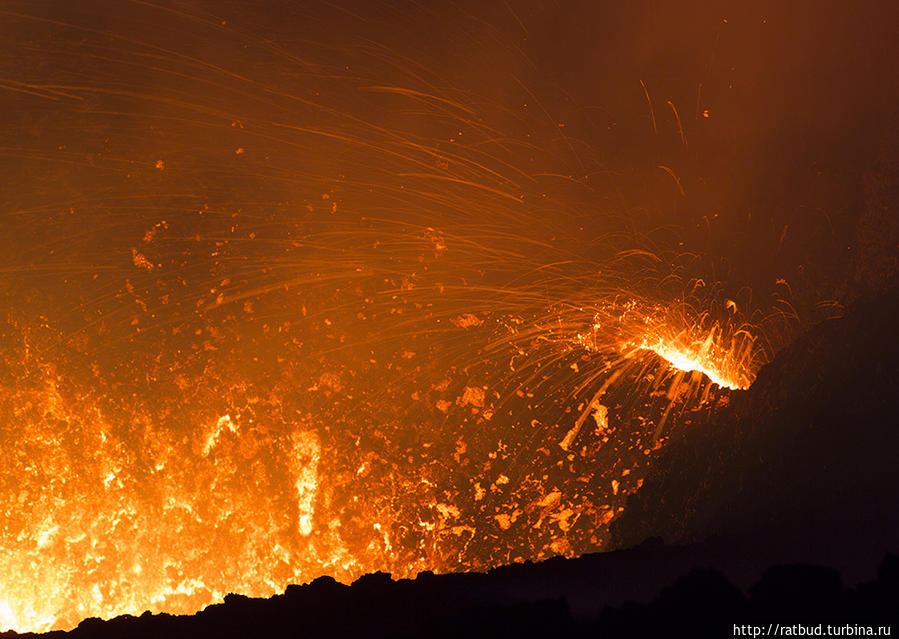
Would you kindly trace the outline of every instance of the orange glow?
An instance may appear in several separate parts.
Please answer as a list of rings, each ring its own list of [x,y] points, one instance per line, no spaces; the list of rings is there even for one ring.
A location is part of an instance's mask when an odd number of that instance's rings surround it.
[[[9,44],[1,94],[13,97],[1,151],[17,187],[4,195],[0,241],[0,631],[70,629],[86,617],[155,612],[193,613],[232,592],[263,597],[326,574],[346,583],[377,569],[412,578],[421,570],[468,571],[608,549],[611,523],[641,484],[664,439],[666,417],[708,406],[727,390],[748,387],[758,367],[755,317],[742,318],[702,254],[708,241],[695,230],[667,232],[674,213],[691,225],[706,213],[693,203],[697,173],[680,153],[704,147],[696,124],[654,109],[670,90],[654,76],[626,78],[622,106],[613,113],[556,101],[562,93],[544,84],[527,55],[492,69],[479,51],[506,50],[491,27],[472,40],[452,38],[467,56],[420,50],[420,31],[377,16],[354,36],[313,20],[292,21],[227,2],[235,20],[210,20],[211,12],[138,1],[98,17],[90,10],[4,14],[1,38]],[[661,145],[675,132],[681,141],[678,151],[607,152],[604,146],[630,148],[622,133],[638,126]],[[446,5],[446,14],[414,10],[449,34],[483,28]],[[704,97],[702,117],[726,112]],[[384,47],[365,34],[381,27]],[[720,232],[705,218],[709,239]]]
[[[689,342],[676,337],[667,341],[661,337],[645,339],[635,346],[649,350],[660,356],[676,369],[686,372],[700,372],[716,384],[732,390],[747,389],[752,381],[751,372],[745,369],[745,364],[731,352],[724,350],[715,343],[715,331],[709,333],[705,340]]]
[[[721,331],[710,331],[702,341],[687,341],[687,330],[669,344],[695,345],[696,351],[667,351],[657,313],[652,338],[621,340],[624,326],[633,337],[650,326],[632,304],[612,319],[613,304],[593,327],[589,351],[612,350],[598,392],[591,386],[568,397],[573,384],[534,390],[504,388],[502,378],[470,372],[455,379],[448,373],[419,388],[395,425],[353,413],[352,404],[368,402],[366,391],[348,370],[329,370],[305,381],[285,363],[285,380],[262,395],[242,370],[216,371],[210,361],[202,374],[189,374],[154,364],[145,369],[170,393],[128,394],[98,373],[81,382],[68,371],[71,362],[52,363],[27,349],[5,353],[5,364],[17,374],[0,385],[0,420],[14,430],[4,471],[3,502],[0,568],[0,625],[21,631],[71,628],[87,616],[109,617],[146,610],[189,614],[234,592],[263,597],[326,574],[346,582],[378,569],[413,578],[419,571],[479,570],[505,563],[604,548],[609,526],[631,493],[639,489],[654,442],[651,424],[663,425],[657,416],[630,431],[629,420],[653,410],[648,405],[623,413],[615,396],[631,386],[640,393],[636,352],[651,349],[687,369],[698,370],[697,361],[719,378]],[[589,362],[542,327],[530,347],[513,345],[510,366],[520,366],[516,380],[542,361],[541,345],[556,345],[560,372],[596,379]],[[469,338],[488,323],[471,313],[451,317],[453,336]],[[350,419],[298,409],[317,398],[350,414]],[[410,344],[395,361],[417,362],[419,348]],[[427,410],[428,420],[406,425],[417,406]],[[389,399],[387,406],[368,406],[373,416],[400,400]],[[663,387],[668,376],[660,372],[650,390]],[[515,443],[516,429],[529,447]],[[671,396],[670,404],[692,401]],[[211,342],[202,352],[217,353]]]
[[[36,631],[75,626],[85,616],[109,617],[148,609],[190,614],[234,590],[258,596],[271,595],[290,583],[327,573],[349,581],[363,572],[363,567],[345,550],[338,527],[321,526],[328,513],[316,513],[316,504],[326,503],[319,472],[320,444],[314,432],[294,431],[285,468],[264,460],[276,443],[254,424],[240,423],[226,414],[212,420],[179,441],[138,411],[130,423],[112,422],[88,396],[71,405],[51,376],[40,387],[27,391],[4,389],[3,400],[17,416],[18,441],[14,463],[21,483],[4,489],[4,551],[0,558],[0,627]],[[284,471],[295,490],[273,500],[270,486]],[[142,442],[137,448],[121,438],[128,430]]]
[[[628,358],[645,351],[652,351],[676,370],[687,373],[700,373],[719,386],[732,390],[748,388],[754,380],[758,354],[753,336],[748,328],[738,325],[736,329],[711,322],[707,312],[695,318],[662,306],[645,307],[635,302],[630,302],[622,305],[612,304],[597,311],[589,332],[579,332],[574,339],[575,343],[590,350],[602,350],[604,344],[614,344]],[[725,309],[735,312],[736,306],[732,300],[726,300]]]

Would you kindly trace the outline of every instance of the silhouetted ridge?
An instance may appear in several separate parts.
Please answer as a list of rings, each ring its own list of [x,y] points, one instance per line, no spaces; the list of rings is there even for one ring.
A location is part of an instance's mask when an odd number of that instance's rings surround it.
[[[366,575],[348,587],[325,577],[303,586],[290,585],[284,594],[262,600],[229,593],[222,602],[192,616],[152,615],[122,616],[112,620],[86,619],[71,633],[56,632],[38,636],[98,638],[125,637],[523,637],[585,636],[620,637],[670,636],[675,637],[733,636],[733,627],[749,624],[862,625],[880,626],[899,622],[899,557],[890,554],[882,561],[876,580],[846,589],[837,571],[819,566],[791,565],[770,567],[745,595],[720,569],[694,568],[643,601],[623,602],[612,597],[595,597],[593,609],[568,605],[586,592],[600,592],[603,584],[616,581],[626,584],[635,577],[627,566],[639,565],[642,554],[657,559],[662,549],[672,563],[699,562],[710,550],[700,545],[675,548],[652,545],[639,549],[506,567],[483,574],[420,575],[416,580],[393,580],[385,572]],[[556,597],[542,596],[551,589]]]

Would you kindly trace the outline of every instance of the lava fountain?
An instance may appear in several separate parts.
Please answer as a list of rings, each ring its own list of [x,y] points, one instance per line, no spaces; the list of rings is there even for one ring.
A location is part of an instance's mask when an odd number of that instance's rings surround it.
[[[413,577],[419,570],[461,571],[604,549],[609,525],[638,487],[675,414],[687,422],[747,385],[797,319],[784,296],[772,294],[774,312],[712,281],[721,264],[687,251],[685,233],[658,225],[683,188],[672,168],[651,166],[652,202],[638,206],[615,192],[620,173],[551,112],[570,109],[544,81],[516,76],[530,68],[520,52],[464,11],[423,22],[390,46],[326,2],[314,9],[279,7],[285,22],[305,28],[300,37],[233,7],[218,15],[201,2],[189,10],[148,2],[97,2],[65,8],[3,8],[0,91],[9,108],[0,150],[11,191],[3,193],[0,244],[0,428],[0,627],[24,631],[74,627],[83,618],[154,610],[190,614],[232,592],[262,597],[326,574],[346,582],[375,569]],[[464,48],[453,65],[440,66],[454,39],[432,35],[450,25],[466,31]],[[497,66],[488,70],[473,52],[496,52]],[[322,27],[335,31],[335,42],[322,42]]]

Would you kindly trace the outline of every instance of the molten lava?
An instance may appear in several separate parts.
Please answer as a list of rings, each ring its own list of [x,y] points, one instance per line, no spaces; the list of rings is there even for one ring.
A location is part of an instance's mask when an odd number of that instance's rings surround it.
[[[641,391],[648,364],[634,354],[635,346],[599,349],[600,332],[586,354],[553,340],[550,332],[540,329],[544,338],[466,370],[442,369],[441,378],[431,380],[434,361],[418,360],[436,337],[428,331],[407,340],[388,368],[369,364],[367,374],[329,360],[323,373],[300,365],[302,349],[289,339],[293,329],[282,325],[282,334],[262,332],[252,353],[279,349],[278,379],[272,383],[237,365],[213,364],[189,374],[189,364],[151,355],[122,371],[119,363],[90,362],[95,354],[89,344],[54,362],[24,346],[6,352],[0,420],[14,430],[4,463],[1,573],[7,586],[0,592],[0,624],[20,631],[72,627],[86,616],[112,616],[146,609],[187,614],[236,591],[262,597],[326,574],[348,582],[367,572],[383,569],[405,577],[421,571],[477,570],[522,560],[603,548],[608,525],[623,508],[627,495],[638,489],[670,406],[689,407],[700,394],[673,395],[660,404],[652,398],[670,374],[655,368],[657,379]],[[674,359],[673,365],[716,372],[723,350],[708,336],[698,352],[704,359]],[[471,314],[457,316],[451,338],[471,340],[495,330]],[[238,337],[214,330],[194,353],[216,353]],[[558,383],[549,388],[527,371],[537,365]],[[509,365],[519,366],[514,391],[502,385]],[[402,380],[396,394],[369,376]],[[33,329],[19,329],[20,344],[34,343],[38,334]],[[699,357],[653,343],[666,356]],[[547,344],[557,351],[548,366],[542,353]],[[251,323],[233,327],[248,336]],[[76,371],[94,369],[82,380]]]
[[[680,371],[701,373],[719,386],[733,390],[746,389],[751,384],[750,373],[733,362],[734,358],[730,352],[722,352],[714,347],[714,334],[710,333],[706,340],[702,341],[698,348],[682,344],[676,339],[667,341],[660,337],[655,340],[644,340],[637,347],[652,351],[665,360],[672,366]]]

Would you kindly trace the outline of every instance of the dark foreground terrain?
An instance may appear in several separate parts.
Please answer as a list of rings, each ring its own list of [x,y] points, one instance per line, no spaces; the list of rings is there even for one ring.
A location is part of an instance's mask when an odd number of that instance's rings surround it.
[[[193,616],[150,615],[85,620],[74,631],[45,636],[102,637],[316,637],[601,636],[605,637],[801,635],[884,636],[880,626],[899,629],[899,437],[896,398],[899,381],[899,289],[887,287],[875,297],[857,300],[843,318],[822,323],[790,346],[762,370],[755,384],[705,424],[677,428],[654,471],[613,528],[620,551],[497,568],[486,574],[420,574],[416,580],[394,580],[382,573],[364,576],[349,587],[324,577],[266,600],[233,595]]]
[[[605,637],[697,636],[728,637],[777,624],[784,628],[821,627],[823,636],[849,627],[855,636],[864,635],[867,628],[895,627],[899,619],[899,556],[886,556],[874,580],[847,589],[834,569],[805,565],[778,566],[768,569],[746,594],[718,570],[695,568],[642,603],[622,603],[622,599],[637,595],[681,566],[699,561],[715,545],[675,548],[650,543],[632,550],[499,568],[487,574],[419,575],[417,579],[394,581],[383,572],[364,576],[350,587],[322,577],[305,586],[289,586],[284,594],[265,600],[233,595],[193,616],[152,615],[124,616],[108,621],[88,618],[73,631],[21,636],[132,637],[526,637],[598,636]]]

